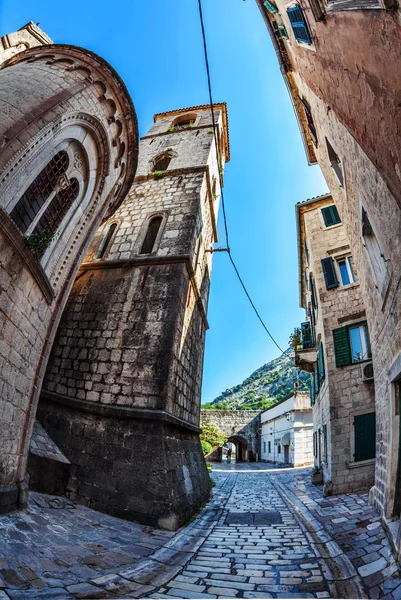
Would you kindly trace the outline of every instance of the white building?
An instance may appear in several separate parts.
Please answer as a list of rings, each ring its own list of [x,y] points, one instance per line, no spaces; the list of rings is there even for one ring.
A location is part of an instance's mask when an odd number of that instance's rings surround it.
[[[305,392],[296,392],[261,414],[261,460],[266,462],[281,463],[290,466],[305,466],[313,464],[313,449],[312,438],[313,430],[312,411],[309,393]]]

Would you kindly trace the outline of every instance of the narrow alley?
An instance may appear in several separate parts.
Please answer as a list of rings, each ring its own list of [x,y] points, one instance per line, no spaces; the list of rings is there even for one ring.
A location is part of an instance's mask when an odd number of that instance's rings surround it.
[[[0,599],[20,600],[28,598],[42,599],[127,598],[369,598],[399,599],[401,594],[401,578],[378,515],[367,501],[367,494],[344,495],[323,499],[320,487],[310,484],[310,469],[273,469],[264,463],[215,466],[212,475],[216,483],[213,499],[192,522],[175,533],[165,532],[113,518],[74,504],[65,499],[32,494],[29,511],[0,517]]]

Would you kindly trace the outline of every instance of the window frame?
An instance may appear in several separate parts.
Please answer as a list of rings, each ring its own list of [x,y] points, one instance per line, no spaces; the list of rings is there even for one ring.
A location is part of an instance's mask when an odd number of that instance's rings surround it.
[[[339,273],[339,279],[342,289],[353,285],[357,283],[352,263],[352,254],[342,256],[335,259],[337,268]],[[343,276],[340,264],[343,260],[349,280],[348,284],[343,282]]]
[[[342,221],[338,211],[338,209],[335,203],[332,203],[332,204],[325,206],[321,208],[321,213],[325,229],[330,229],[337,226],[342,225]],[[336,218],[336,216],[337,216],[339,220],[334,223],[330,224],[327,223],[326,216],[325,216],[328,211],[330,211],[332,217]],[[334,213],[335,211],[336,215],[332,213]]]
[[[343,163],[340,157],[327,137],[325,137],[327,154],[331,166],[336,176],[338,182],[341,188],[345,189],[345,175],[344,170]]]
[[[347,326],[347,331],[349,340],[352,364],[358,364],[372,360],[372,355],[369,336],[368,328],[367,323],[360,323]],[[363,354],[370,354],[369,358],[358,360],[354,360],[353,355],[353,350],[352,341],[350,333],[351,330],[357,330],[355,329],[363,330],[364,336],[360,335],[361,346],[362,348]]]
[[[142,256],[144,257],[156,255],[158,251],[160,246],[160,244],[167,222],[168,218],[168,211],[158,211],[147,215],[142,224],[140,232],[138,236],[137,241],[135,248],[135,252],[138,256]],[[161,217],[162,219],[159,229],[154,242],[153,248],[151,253],[141,254],[141,250],[143,246],[148,230],[150,222],[156,217]]]
[[[106,225],[108,225],[104,230],[103,234],[97,247],[95,255],[95,259],[99,260],[103,260],[107,257],[109,253],[118,231],[120,223],[118,220],[114,220]],[[113,227],[112,233],[110,232]]]
[[[332,329],[334,353],[336,368],[361,364],[372,361],[372,357],[369,332],[368,324],[366,320],[365,320]],[[354,361],[352,357],[352,352],[351,341],[349,333],[350,328],[351,329],[355,328],[365,326],[368,343],[368,350],[371,356],[365,359]]]
[[[295,40],[306,47],[311,47],[313,44],[313,40],[309,25],[307,21],[303,7],[297,2],[286,7],[286,12],[288,21],[291,27],[292,32]],[[290,14],[296,13],[297,10],[302,17],[302,21],[291,21]],[[298,37],[299,35],[294,28],[304,28],[306,35],[305,37]]]

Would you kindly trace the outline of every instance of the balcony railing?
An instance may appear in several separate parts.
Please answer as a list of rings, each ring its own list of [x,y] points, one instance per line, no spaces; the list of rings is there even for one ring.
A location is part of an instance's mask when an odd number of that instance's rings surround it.
[[[295,365],[302,370],[310,373],[314,371],[314,364],[317,359],[316,341],[315,338],[314,329],[309,321],[301,324],[301,337],[299,346],[295,351]]]
[[[310,322],[305,322],[301,324],[301,340],[302,348],[305,349],[310,349],[315,347],[315,345],[314,332]]]

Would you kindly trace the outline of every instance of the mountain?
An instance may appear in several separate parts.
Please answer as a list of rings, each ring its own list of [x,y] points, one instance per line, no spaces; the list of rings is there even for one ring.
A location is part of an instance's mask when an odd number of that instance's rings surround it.
[[[223,392],[210,403],[202,405],[202,409],[216,409],[227,410],[231,409],[260,410],[268,408],[289,395],[295,390],[296,372],[293,352],[289,352],[267,363],[255,371],[243,382]],[[302,371],[298,371],[299,390],[306,392],[309,388],[310,375]]]

